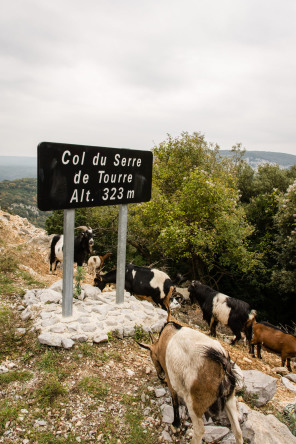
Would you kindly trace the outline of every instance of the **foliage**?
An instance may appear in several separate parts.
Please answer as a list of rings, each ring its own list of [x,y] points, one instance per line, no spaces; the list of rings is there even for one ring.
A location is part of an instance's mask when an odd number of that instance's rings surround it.
[[[293,435],[296,436],[296,404],[289,404],[284,408],[283,412],[278,412],[277,416],[280,421],[287,425]]]
[[[263,193],[251,198],[249,204],[245,206],[246,215],[248,220],[255,228],[254,232],[250,238],[250,244],[252,249],[258,251],[264,255],[264,259],[267,267],[271,268],[274,263],[274,239],[277,231],[274,222],[274,218],[278,211],[278,203],[280,194],[277,189],[269,193]]]
[[[10,309],[6,307],[0,305],[0,341],[1,345],[0,354],[0,360],[8,355],[11,349],[13,349],[17,340],[15,334],[16,314]]]
[[[19,411],[22,408],[19,406],[14,406],[6,400],[0,400],[0,433],[4,432],[7,421],[15,420],[17,418]]]
[[[32,373],[25,371],[11,371],[9,372],[0,374],[0,387],[4,385],[6,385],[12,382],[19,381],[27,381],[31,379],[32,379],[33,375]]]
[[[45,405],[51,405],[56,402],[59,397],[64,397],[67,393],[67,389],[63,386],[55,375],[50,376],[45,378],[47,380],[42,381],[39,386],[36,393],[36,402]]]
[[[192,277],[198,275],[201,280],[210,275],[217,283],[225,273],[246,273],[258,266],[260,257],[256,253],[248,251],[247,239],[252,234],[252,227],[248,224],[243,209],[239,204],[239,196],[236,186],[236,165],[228,159],[223,160],[219,159],[217,146],[213,151],[206,143],[203,137],[196,133],[190,136],[185,132],[180,139],[169,139],[154,150],[154,184],[153,197],[151,201],[137,206],[133,211],[130,227],[132,234],[136,233],[137,238],[142,238],[141,243],[146,243],[152,257],[164,257],[168,260],[180,263],[188,263]]]
[[[84,279],[86,274],[86,270],[81,266],[77,266],[77,268],[76,273],[74,277],[76,282],[75,285],[73,292],[73,297],[78,298],[81,294],[82,290],[81,283],[82,283]]]
[[[138,326],[136,324],[135,328],[135,332],[134,337],[135,341],[149,342],[150,340],[149,334],[143,329],[142,325]]]
[[[275,221],[278,231],[278,233],[275,238],[275,243],[277,255],[277,268],[273,273],[272,279],[274,284],[283,294],[296,293],[296,212],[296,179],[293,184],[289,186],[287,192],[280,201],[279,210],[275,217]]]

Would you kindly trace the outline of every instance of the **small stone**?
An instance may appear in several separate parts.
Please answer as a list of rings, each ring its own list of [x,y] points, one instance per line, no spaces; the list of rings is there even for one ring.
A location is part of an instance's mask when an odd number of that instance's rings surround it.
[[[296,383],[296,374],[290,373],[286,375],[286,378],[295,383]]]
[[[38,339],[41,344],[52,346],[54,346],[61,347],[62,337],[53,333],[43,333],[38,336]]]
[[[162,421],[169,424],[172,424],[174,420],[174,413],[172,405],[164,404],[160,407],[162,414]]]
[[[44,420],[37,419],[35,422],[36,425],[41,426],[42,426],[42,427],[47,425],[47,422]]]
[[[103,343],[108,342],[108,338],[107,334],[103,334],[99,335],[95,337],[94,337],[93,341],[96,343]]]
[[[68,349],[72,348],[73,344],[74,346],[74,341],[72,339],[68,338],[63,338],[62,340],[62,344],[63,348]]]
[[[26,331],[26,329],[24,328],[17,328],[15,331],[15,337],[18,337],[19,338],[25,335]]]
[[[271,370],[276,373],[281,375],[282,376],[286,376],[288,373],[288,369],[285,367],[276,367]]]
[[[164,430],[163,432],[162,430],[162,440],[166,442],[173,442],[171,437],[169,433],[168,432]]]
[[[294,393],[296,393],[296,385],[289,381],[287,378],[283,377],[282,376],[281,380],[284,386],[289,390]]]
[[[6,364],[6,365],[9,370],[17,367],[17,366],[14,362],[10,362]]]
[[[24,321],[26,321],[32,318],[33,315],[32,314],[31,310],[29,310],[28,308],[22,312],[20,317],[22,317],[20,318]]]
[[[157,398],[162,397],[166,395],[166,390],[163,388],[156,388],[155,391],[155,395]]]

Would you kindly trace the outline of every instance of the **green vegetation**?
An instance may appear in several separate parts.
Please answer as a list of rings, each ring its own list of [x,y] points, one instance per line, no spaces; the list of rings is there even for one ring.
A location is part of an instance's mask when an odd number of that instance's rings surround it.
[[[86,376],[88,377],[85,377],[79,382],[78,387],[81,390],[85,391],[90,395],[95,398],[102,399],[106,397],[108,393],[108,387],[104,384],[102,383],[98,377],[90,376]]]
[[[16,371],[11,371],[9,372],[0,374],[0,387],[8,384],[12,382],[18,381],[22,382],[23,381],[27,381],[31,379],[32,379],[33,376],[32,373],[25,371],[20,371],[22,372]]]
[[[142,325],[138,326],[135,326],[135,332],[134,337],[135,341],[148,342],[150,342],[150,337],[148,333],[143,329]]]
[[[6,357],[11,355],[11,350],[14,350],[15,345],[18,340],[15,336],[16,314],[10,309],[4,306],[0,306],[0,341],[1,345],[0,350],[0,361]]]
[[[28,219],[30,222],[38,227],[44,228],[46,218],[52,213],[40,211],[37,207],[37,182],[36,178],[25,178],[11,181],[9,180],[0,181],[0,191],[1,209]]]
[[[4,432],[5,428],[5,424],[9,421],[16,420],[18,413],[21,408],[20,406],[15,406],[11,405],[11,403],[6,400],[1,400],[0,403],[0,434]]]
[[[36,402],[41,404],[44,406],[52,405],[54,403],[60,398],[65,399],[65,395],[67,394],[67,390],[61,383],[58,379],[56,375],[44,378],[46,380],[40,382],[39,386],[36,391],[35,398]]]
[[[296,436],[296,404],[288,404],[284,409],[282,413],[278,411],[277,415],[278,419],[287,425],[293,435]]]
[[[73,293],[73,297],[77,298],[81,295],[82,289],[81,285],[84,279],[86,274],[86,270],[81,266],[77,266],[77,270],[75,275],[74,277],[75,281],[75,285]]]

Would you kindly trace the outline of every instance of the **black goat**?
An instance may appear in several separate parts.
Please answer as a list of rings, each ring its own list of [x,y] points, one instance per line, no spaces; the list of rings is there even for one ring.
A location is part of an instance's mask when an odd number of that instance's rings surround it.
[[[170,300],[174,287],[172,281],[168,275],[162,271],[155,269],[128,264],[125,270],[125,289],[137,298],[146,300],[158,304],[170,314]],[[107,283],[116,283],[116,269],[104,275],[100,275],[94,279],[94,286],[96,286],[103,290]]]
[[[78,266],[82,266],[86,260],[89,254],[91,254],[94,242],[92,229],[85,226],[80,226],[76,228],[83,230],[74,239],[74,262],[76,262]],[[52,271],[52,267],[55,262],[54,272],[56,270],[58,263],[63,261],[63,251],[64,235],[55,235],[51,241],[50,252],[50,271]]]
[[[188,288],[190,295],[191,303],[198,302],[203,313],[203,318],[210,326],[210,332],[212,336],[216,336],[216,327],[219,321],[220,322],[231,329],[235,336],[232,345],[241,339],[241,332],[244,331],[249,342],[251,339],[251,329],[246,329],[246,324],[248,320],[254,319],[256,315],[256,311],[251,309],[248,303],[221,293],[198,281],[192,281]]]

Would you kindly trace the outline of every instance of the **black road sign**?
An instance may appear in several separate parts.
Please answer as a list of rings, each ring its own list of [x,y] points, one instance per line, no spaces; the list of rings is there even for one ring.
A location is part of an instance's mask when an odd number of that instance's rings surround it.
[[[52,210],[134,203],[149,201],[151,196],[153,152],[128,149],[110,148],[46,142],[38,144],[38,208],[43,211]]]

